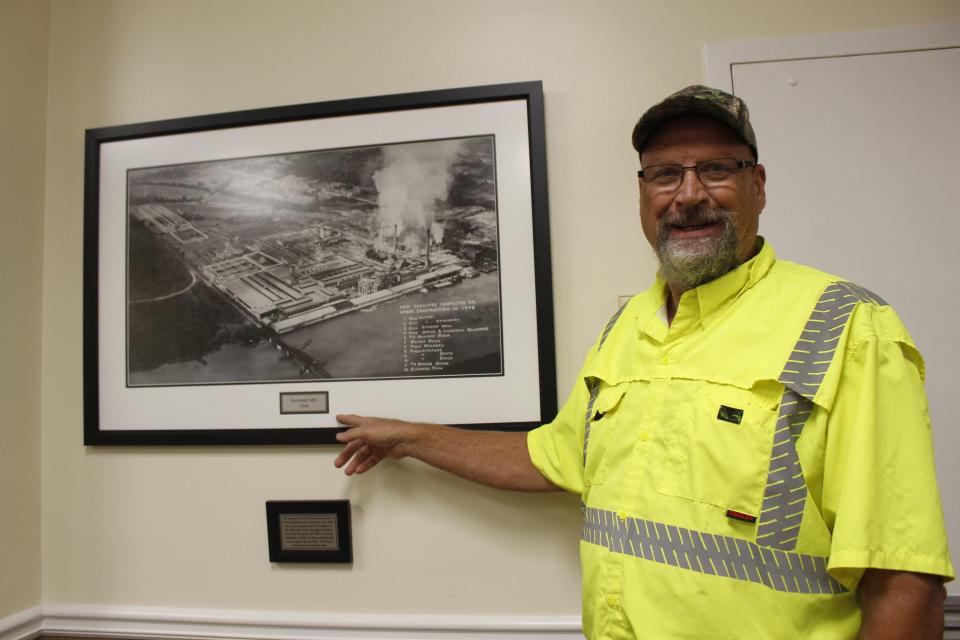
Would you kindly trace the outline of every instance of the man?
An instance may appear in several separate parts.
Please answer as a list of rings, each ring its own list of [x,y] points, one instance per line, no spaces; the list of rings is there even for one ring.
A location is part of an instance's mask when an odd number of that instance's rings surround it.
[[[935,478],[920,354],[893,310],[875,294],[834,276],[777,259],[758,233],[758,218],[765,205],[765,168],[757,162],[757,144],[745,104],[733,95],[693,85],[646,111],[633,130],[633,145],[640,155],[640,214],[643,230],[661,262],[654,286],[635,297],[608,323],[588,356],[569,399],[553,422],[527,434],[467,431],[384,419],[339,416],[348,429],[337,437],[348,444],[335,462],[349,474],[365,472],[385,457],[414,457],[463,477],[496,487],[532,491],[568,490],[582,495],[585,520],[581,550],[584,586],[584,632],[591,638],[918,638],[942,635],[943,580],[953,578]]]

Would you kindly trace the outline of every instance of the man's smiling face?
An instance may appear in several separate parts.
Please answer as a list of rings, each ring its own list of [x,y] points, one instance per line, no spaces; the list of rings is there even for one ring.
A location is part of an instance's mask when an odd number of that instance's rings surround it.
[[[684,171],[681,185],[674,190],[662,188],[640,179],[640,217],[645,236],[657,252],[664,278],[687,289],[720,276],[752,257],[755,251],[759,216],[765,204],[765,172],[762,164],[735,174],[722,184],[704,187],[693,170]],[[646,143],[641,154],[642,167],[666,164],[677,164],[688,167],[707,160],[726,158],[753,160],[751,149],[730,128],[713,118],[705,116],[681,116],[667,121],[655,130]]]

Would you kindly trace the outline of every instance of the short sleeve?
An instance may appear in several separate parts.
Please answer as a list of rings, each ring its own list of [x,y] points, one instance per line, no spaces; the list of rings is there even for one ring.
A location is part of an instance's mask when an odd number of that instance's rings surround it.
[[[583,377],[583,372],[586,368],[586,363],[578,375],[573,388],[566,401],[553,421],[529,432],[527,440],[528,452],[535,467],[552,483],[570,492],[581,494],[583,490],[583,444],[586,412],[589,401],[589,392]]]
[[[824,458],[823,515],[832,535],[829,571],[833,577],[853,590],[866,568],[912,571],[954,578],[934,464],[932,435],[923,383],[922,358],[905,331],[888,331],[894,312],[880,310],[875,322],[873,310],[854,315],[851,335],[842,365],[836,396],[829,414]]]

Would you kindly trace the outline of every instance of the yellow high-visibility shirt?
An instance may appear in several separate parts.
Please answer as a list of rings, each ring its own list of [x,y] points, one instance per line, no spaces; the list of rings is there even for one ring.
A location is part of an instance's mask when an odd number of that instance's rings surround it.
[[[554,421],[529,433],[527,446],[535,466],[556,485],[582,495],[585,519],[581,547],[584,633],[590,638],[855,638],[861,619],[854,591],[865,568],[904,570],[953,577],[934,466],[922,357],[893,309],[875,294],[829,274],[777,259],[766,242],[755,257],[728,274],[683,294],[671,326],[665,323],[666,287],[662,280],[629,301],[610,322],[587,357],[572,393]]]

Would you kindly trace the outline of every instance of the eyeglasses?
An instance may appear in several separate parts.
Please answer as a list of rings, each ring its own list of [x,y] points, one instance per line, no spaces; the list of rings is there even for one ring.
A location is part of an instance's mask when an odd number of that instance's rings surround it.
[[[679,164],[663,164],[646,167],[638,172],[638,177],[660,190],[669,191],[677,189],[681,185],[685,170],[693,170],[702,184],[707,188],[729,184],[731,178],[745,168],[756,166],[756,161],[750,160],[738,160],[731,158],[723,158],[702,161],[692,166],[683,166]]]

